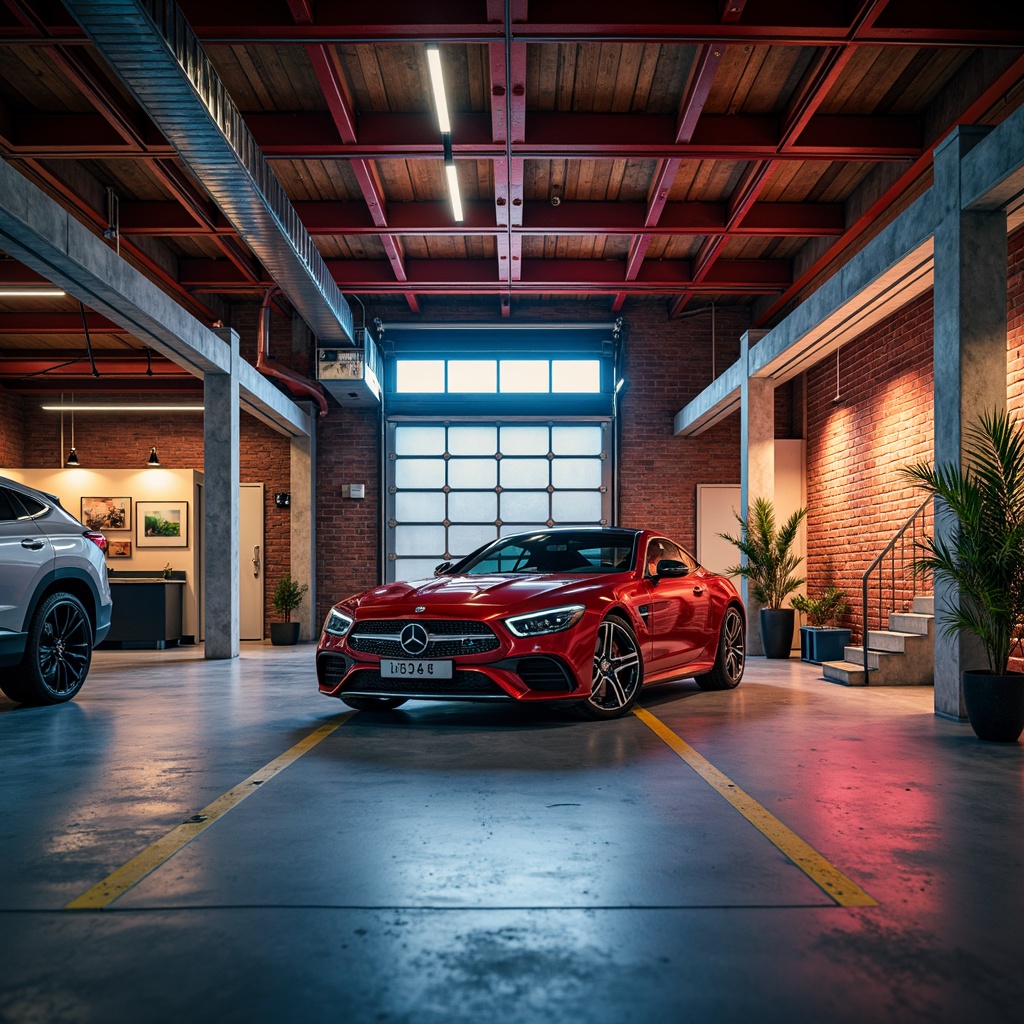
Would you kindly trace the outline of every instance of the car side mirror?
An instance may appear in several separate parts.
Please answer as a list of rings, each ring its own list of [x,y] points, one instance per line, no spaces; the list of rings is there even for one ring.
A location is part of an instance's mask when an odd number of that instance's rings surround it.
[[[444,561],[435,567],[433,574],[435,577],[445,575],[454,563],[450,561]]]
[[[690,571],[689,566],[684,562],[673,559],[662,559],[657,562],[656,575],[659,577],[682,577],[688,575]]]

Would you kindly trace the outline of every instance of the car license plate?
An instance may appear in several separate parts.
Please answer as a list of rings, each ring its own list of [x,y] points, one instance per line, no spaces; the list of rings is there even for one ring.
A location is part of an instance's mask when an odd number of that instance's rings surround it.
[[[452,679],[453,675],[453,662],[449,660],[403,660],[381,659],[381,677],[386,678]]]

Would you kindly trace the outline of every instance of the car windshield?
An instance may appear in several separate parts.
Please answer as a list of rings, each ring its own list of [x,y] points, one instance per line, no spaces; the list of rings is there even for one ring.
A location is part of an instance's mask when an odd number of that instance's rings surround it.
[[[528,573],[612,573],[630,571],[634,562],[635,534],[615,531],[558,531],[519,535],[501,540],[478,550],[451,567],[447,572],[462,574]]]

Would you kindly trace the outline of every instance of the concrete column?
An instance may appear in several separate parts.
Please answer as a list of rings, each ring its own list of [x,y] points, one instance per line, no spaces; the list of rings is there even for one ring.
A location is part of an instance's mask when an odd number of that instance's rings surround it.
[[[751,378],[749,369],[751,348],[767,331],[748,331],[741,338],[741,474],[740,514],[747,518],[750,505],[754,498],[762,496],[774,500],[775,482],[774,437],[774,384],[769,378]],[[740,589],[747,611],[747,652],[751,655],[763,655],[759,615],[760,605],[749,590],[748,582],[743,579]]]
[[[292,578],[300,584],[309,584],[309,589],[295,615],[300,622],[300,643],[318,638],[321,623],[316,620],[316,584],[317,580],[315,455],[316,451],[316,405],[309,403],[308,410],[312,425],[311,436],[291,437],[290,478],[290,557]]]
[[[942,212],[936,227],[934,251],[934,369],[935,465],[961,463],[963,434],[983,413],[1007,408],[1007,224],[1003,210],[963,210],[961,195],[961,159],[992,129],[974,126],[960,126],[934,151],[935,190]],[[985,667],[987,663],[981,642],[968,635],[945,640],[936,628],[935,651],[935,711],[939,716],[965,720],[960,670]],[[937,625],[941,624],[943,604],[957,604],[957,591],[936,585],[935,598]],[[939,536],[950,534],[951,526],[938,515],[935,529]]]
[[[231,373],[206,372],[204,379],[204,565],[205,657],[210,660],[238,657],[240,649],[239,454],[239,336],[233,329],[216,332],[231,346]]]

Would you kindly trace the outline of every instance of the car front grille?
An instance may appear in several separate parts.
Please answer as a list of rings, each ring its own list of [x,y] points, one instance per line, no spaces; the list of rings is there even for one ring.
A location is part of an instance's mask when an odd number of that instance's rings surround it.
[[[411,656],[400,644],[401,631],[412,622],[422,625],[428,633],[428,643],[425,650],[416,654],[416,658],[450,658],[493,651],[501,645],[499,639],[485,623],[454,620],[368,620],[357,622],[353,627],[348,638],[349,647],[354,651],[392,658],[407,658]]]
[[[378,694],[478,699],[511,698],[501,687],[483,673],[466,670],[456,671],[452,679],[432,679],[428,681],[414,678],[382,678],[379,671],[367,669],[356,672],[350,679],[342,695],[352,694],[367,695]]]

